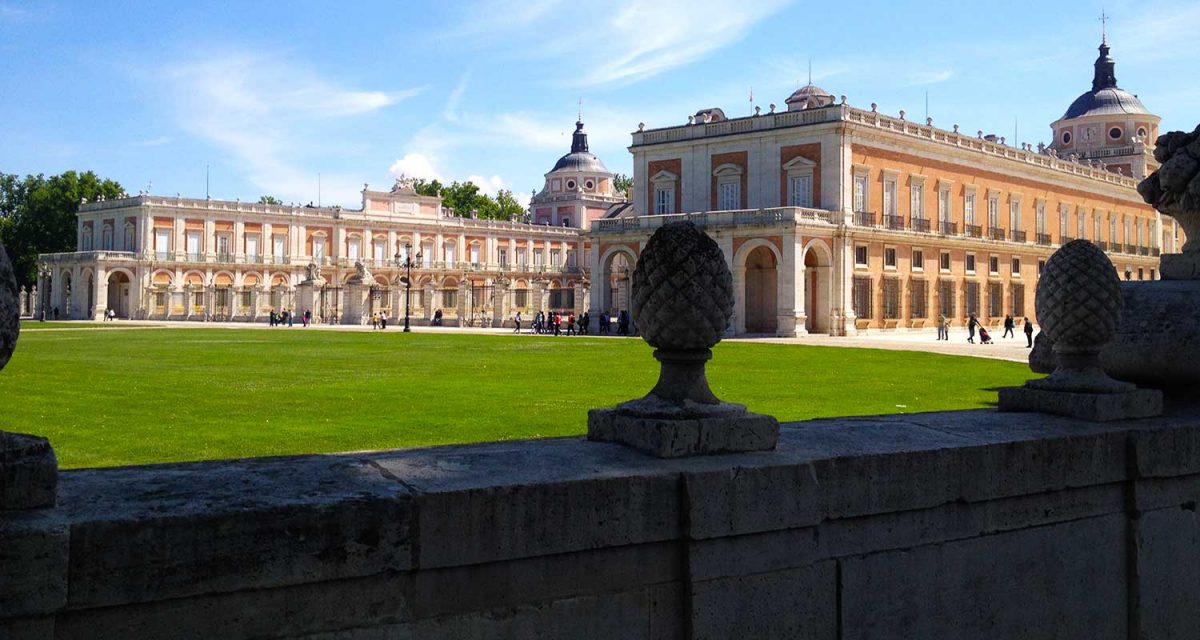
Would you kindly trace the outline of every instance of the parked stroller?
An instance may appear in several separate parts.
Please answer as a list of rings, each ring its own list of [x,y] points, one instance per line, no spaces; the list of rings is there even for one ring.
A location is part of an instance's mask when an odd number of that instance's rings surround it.
[[[979,327],[980,344],[993,344],[993,342],[988,331],[982,326]]]

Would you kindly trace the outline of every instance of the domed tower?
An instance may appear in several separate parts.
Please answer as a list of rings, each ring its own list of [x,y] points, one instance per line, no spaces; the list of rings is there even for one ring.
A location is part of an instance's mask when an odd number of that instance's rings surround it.
[[[827,91],[815,85],[810,82],[792,93],[785,101],[788,111],[822,107],[830,105],[834,103],[835,99],[833,95]]]
[[[1069,107],[1063,117],[1051,124],[1054,138],[1050,146],[1061,156],[1075,155],[1084,160],[1096,160],[1104,163],[1109,170],[1140,179],[1152,172],[1157,166],[1153,158],[1153,145],[1158,133],[1160,117],[1148,111],[1137,96],[1118,87],[1115,75],[1115,65],[1105,38],[1102,38],[1097,59],[1094,65],[1094,76],[1091,90],[1079,96]]]
[[[613,185],[614,176],[597,157],[589,151],[587,134],[582,121],[577,121],[570,152],[562,156],[545,176],[544,189],[530,199],[530,210],[533,224],[589,228],[591,221],[600,218],[611,205],[624,200],[623,196],[615,193]]]

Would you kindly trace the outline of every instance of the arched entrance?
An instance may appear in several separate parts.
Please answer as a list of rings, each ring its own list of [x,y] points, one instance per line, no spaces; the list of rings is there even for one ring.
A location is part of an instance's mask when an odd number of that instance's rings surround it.
[[[107,283],[106,305],[107,309],[113,310],[118,318],[130,318],[130,302],[131,280],[125,272],[117,271],[109,275]]]
[[[823,244],[812,244],[804,252],[805,278],[805,292],[804,309],[806,317],[806,327],[809,333],[829,333],[831,285],[831,262],[829,250]]]
[[[595,302],[599,309],[615,317],[623,310],[628,311],[631,299],[631,276],[635,267],[636,259],[633,255],[625,250],[615,250],[606,256],[601,265],[602,275],[600,279],[601,288],[599,300]]]
[[[745,268],[745,328],[747,333],[761,333],[774,334],[777,329],[777,263],[774,253],[765,246],[759,246],[752,250],[747,257]]]

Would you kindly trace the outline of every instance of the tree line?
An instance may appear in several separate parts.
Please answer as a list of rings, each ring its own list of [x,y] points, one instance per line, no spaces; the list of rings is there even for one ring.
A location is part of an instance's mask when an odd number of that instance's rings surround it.
[[[39,253],[71,252],[76,250],[77,222],[76,216],[81,200],[93,201],[102,197],[108,199],[121,197],[125,191],[118,182],[102,178],[91,171],[81,173],[71,170],[55,176],[27,175],[23,178],[16,174],[0,173],[0,239],[13,265],[19,286],[32,286],[36,281],[36,261]]]

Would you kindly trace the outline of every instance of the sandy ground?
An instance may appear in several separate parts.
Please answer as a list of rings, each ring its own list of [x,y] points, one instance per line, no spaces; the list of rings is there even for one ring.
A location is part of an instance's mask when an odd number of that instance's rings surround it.
[[[1027,363],[1028,353],[1025,337],[1018,328],[1016,338],[1001,338],[1002,331],[992,332],[994,344],[986,345],[968,343],[966,330],[952,329],[948,341],[936,340],[936,329],[887,332],[872,332],[850,337],[833,337],[819,334],[807,335],[795,338],[757,337],[734,338],[730,340],[783,344],[802,344],[835,347],[876,348],[881,349],[915,351],[989,358]],[[26,320],[22,322],[22,332],[78,331],[89,325],[95,325],[103,330],[161,328],[209,328],[265,330],[374,331],[370,326],[336,325],[315,325],[306,329],[296,322],[293,327],[270,327],[267,323],[166,321],[132,321],[120,320],[108,322],[71,321],[80,328],[38,327],[38,322]],[[421,327],[412,330],[425,333],[468,333],[502,335],[513,333],[510,329],[442,327]],[[402,331],[402,320],[400,324],[390,323],[386,331]]]

